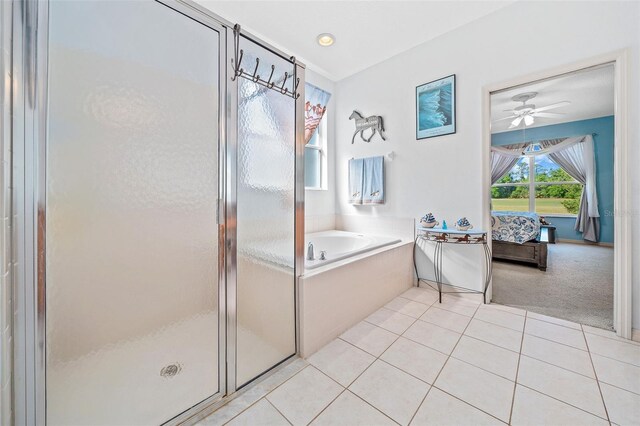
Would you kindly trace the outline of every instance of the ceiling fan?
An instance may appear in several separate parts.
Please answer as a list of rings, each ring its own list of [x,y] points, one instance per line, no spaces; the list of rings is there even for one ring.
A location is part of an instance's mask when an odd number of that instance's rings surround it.
[[[517,127],[523,122],[525,126],[529,126],[534,123],[536,117],[547,118],[556,118],[562,116],[562,113],[544,112],[572,103],[568,101],[563,101],[538,108],[533,104],[528,104],[527,102],[534,98],[539,92],[527,92],[516,95],[511,98],[513,101],[522,102],[522,105],[516,107],[510,110],[505,110],[505,112],[511,112],[513,115],[496,120],[494,121],[512,120],[509,129]]]

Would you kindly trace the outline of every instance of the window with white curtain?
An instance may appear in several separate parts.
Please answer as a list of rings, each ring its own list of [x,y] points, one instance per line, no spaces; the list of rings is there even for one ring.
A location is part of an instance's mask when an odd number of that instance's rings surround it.
[[[522,156],[513,168],[494,184],[491,189],[492,199],[492,209],[498,211],[522,211],[533,212],[547,216],[576,216],[578,212],[583,185],[579,183],[545,154],[541,154],[533,156]],[[537,144],[530,144],[524,152],[534,152],[543,149]]]
[[[305,164],[305,188],[313,190],[326,190],[327,188],[327,123],[327,117],[320,122],[316,131],[305,146],[304,158]]]

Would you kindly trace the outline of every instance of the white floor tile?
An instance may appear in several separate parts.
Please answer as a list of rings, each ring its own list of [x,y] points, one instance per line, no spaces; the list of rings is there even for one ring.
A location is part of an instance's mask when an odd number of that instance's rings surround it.
[[[460,334],[426,322],[420,321],[416,321],[403,335],[404,337],[437,350],[446,354],[450,354],[457,342],[460,336]]]
[[[314,426],[341,426],[345,425],[356,426],[388,426],[396,425],[396,423],[379,411],[374,408],[352,393],[348,390],[344,392],[310,424]]]
[[[525,334],[523,342],[522,353],[530,357],[556,365],[575,372],[595,379],[592,364],[588,352],[548,340]]]
[[[377,361],[362,374],[348,389],[402,425],[407,425],[420,405],[430,386],[402,371],[382,361]]]
[[[423,403],[420,407],[411,424],[413,426],[431,425],[436,426],[454,426],[467,425],[482,426],[505,425],[501,421],[454,397],[434,387],[429,392]]]
[[[518,383],[565,402],[603,418],[607,418],[603,405],[598,386],[595,380],[558,367],[522,355],[520,359],[518,378]]]
[[[388,331],[364,321],[362,321],[341,335],[340,338],[377,357],[385,351],[395,340],[398,336]]]
[[[527,319],[525,330],[525,333],[557,342],[563,344],[585,350],[587,349],[582,331],[569,328],[547,322],[534,319]]]
[[[587,333],[586,336],[590,352],[601,355],[638,366],[640,366],[640,346],[633,343],[629,343]]]
[[[535,313],[530,311],[526,314],[528,319],[534,319],[551,323],[558,325],[560,325],[578,330],[582,330],[580,324],[562,319]]]
[[[332,378],[345,387],[349,386],[375,359],[372,355],[340,339],[336,339],[308,358],[308,362]]]
[[[447,295],[443,295],[442,303],[434,302],[433,306],[463,315],[471,317],[475,314],[476,310],[478,309],[479,303],[475,303],[471,301],[453,296]]]
[[[276,410],[270,402],[265,399],[262,399],[228,423],[226,425],[233,426],[289,426],[290,423]]]
[[[595,354],[591,354],[595,370],[599,381],[639,394],[640,394],[640,367]]]
[[[457,332],[462,333],[471,319],[470,317],[433,306],[431,306],[419,319]]]
[[[385,361],[414,376],[430,384],[434,381],[442,367],[447,360],[447,356],[440,352],[402,337],[400,337],[386,350],[380,358]]]
[[[527,312],[525,310],[505,305],[503,305],[495,303],[490,303],[488,304],[484,304],[480,306],[480,309],[488,308],[489,309],[494,309],[503,311],[522,316],[526,316]]]
[[[515,382],[517,370],[519,354],[515,352],[467,336],[463,336],[457,345],[451,356]]]
[[[382,307],[364,320],[392,332],[398,334],[402,334],[416,319],[412,317]]]
[[[579,409],[517,384],[511,421],[511,424],[515,426],[524,425],[532,426],[551,425],[608,425],[607,421]]]
[[[400,296],[408,299],[428,305],[430,305],[435,302],[438,298],[438,293],[431,289],[426,288],[412,287]]]
[[[418,318],[427,310],[429,306],[425,304],[421,303],[402,297],[397,297],[387,304],[385,308],[389,309],[414,318]]]
[[[514,383],[508,380],[456,359],[450,357],[435,383],[436,387],[506,422],[509,418],[514,387]]]
[[[474,318],[515,330],[520,332],[523,331],[525,318],[519,315],[513,314],[508,312],[492,309],[485,308],[485,309],[479,308],[474,317]]]
[[[637,426],[640,422],[640,395],[635,394],[606,384],[602,383],[600,384],[603,396],[611,422],[621,426]]]
[[[615,332],[610,330],[606,330],[598,328],[585,325],[582,325],[582,328],[585,333],[598,335],[604,337],[620,341],[621,342],[628,343],[636,345],[640,345],[640,342],[638,342],[617,336]]]
[[[522,333],[517,331],[476,319],[472,319],[464,334],[507,349],[517,352],[519,352],[522,339]]]
[[[225,424],[244,410],[257,401],[265,396],[274,389],[292,377],[300,371],[309,365],[304,359],[296,358],[296,359],[280,368],[261,381],[251,386],[235,398],[201,421],[198,425],[205,426],[217,426]]]
[[[273,391],[265,397],[294,425],[306,425],[337,397],[343,390],[344,388],[319,371],[314,366],[309,366]]]

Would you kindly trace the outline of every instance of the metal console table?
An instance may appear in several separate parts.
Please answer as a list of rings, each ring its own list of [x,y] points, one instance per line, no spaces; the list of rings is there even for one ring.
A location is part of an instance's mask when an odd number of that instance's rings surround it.
[[[487,241],[488,235],[486,231],[478,230],[470,230],[464,231],[436,228],[426,228],[419,226],[416,229],[416,238],[414,244],[414,266],[419,285],[420,281],[424,282],[428,285],[433,288],[430,282],[419,276],[416,258],[416,251],[418,248],[422,249],[418,244],[419,240],[435,242],[434,255],[433,259],[435,279],[439,296],[439,302],[442,303],[442,293],[467,293],[482,294],[484,303],[486,304],[486,294],[492,275],[492,258],[490,249]],[[448,284],[444,284],[451,287],[459,289],[459,291],[443,291],[442,261],[442,251],[444,243],[453,244],[482,245],[485,257],[484,279],[484,288],[482,291],[469,289],[464,287]]]

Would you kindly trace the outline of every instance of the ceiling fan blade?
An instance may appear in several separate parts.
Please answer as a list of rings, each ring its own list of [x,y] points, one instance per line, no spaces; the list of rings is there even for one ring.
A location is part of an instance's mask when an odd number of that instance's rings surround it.
[[[545,111],[567,105],[571,103],[572,102],[567,101],[563,101],[561,102],[560,102],[542,107],[534,109],[534,112],[540,112]]]
[[[514,128],[519,126],[519,125],[522,121],[524,117],[522,116],[519,117],[512,121],[511,126],[510,124],[509,129]]]
[[[532,114],[535,117],[552,118],[556,118],[561,117],[566,114],[562,113],[554,113],[540,112],[536,112]]]
[[[514,116],[510,116],[501,118],[494,120],[492,120],[492,122],[496,122],[500,121],[513,119],[517,117],[518,116],[512,115]]]
[[[526,115],[524,118],[525,126],[529,126],[533,124],[535,120],[533,116],[529,115]]]

